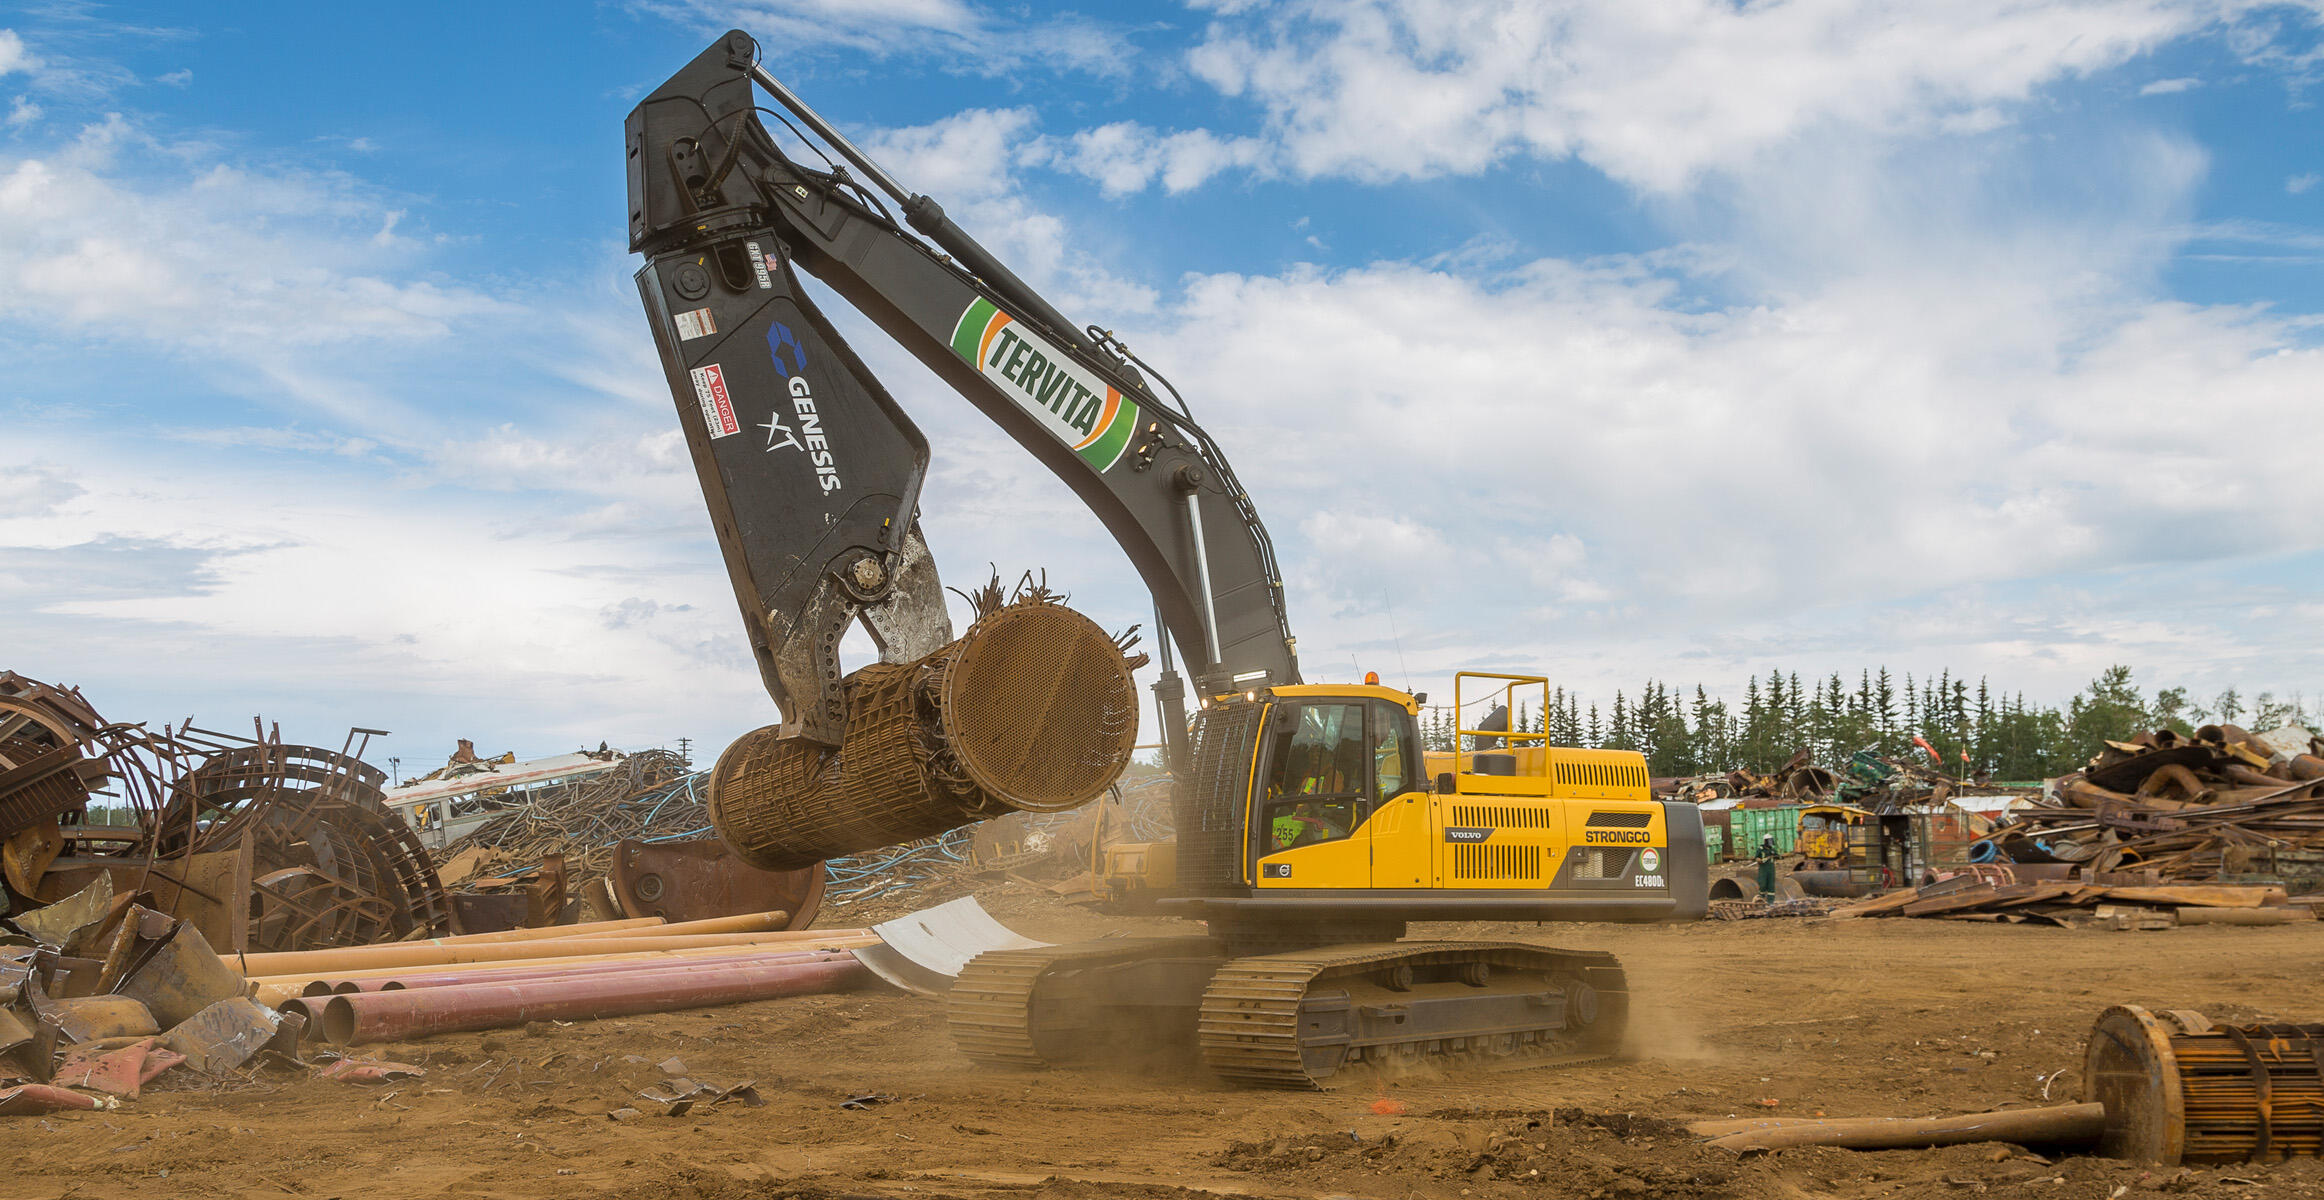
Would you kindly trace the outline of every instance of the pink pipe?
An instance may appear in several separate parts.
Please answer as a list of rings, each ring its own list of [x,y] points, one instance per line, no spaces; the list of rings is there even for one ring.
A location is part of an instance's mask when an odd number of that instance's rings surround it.
[[[577,964],[561,967],[531,967],[515,965],[500,970],[457,972],[433,972],[417,969],[411,974],[390,978],[362,979],[330,982],[328,993],[347,994],[534,980],[642,971],[677,972],[698,966],[723,966],[744,963],[776,963],[830,961],[847,956],[845,952],[809,951],[785,951],[756,955],[740,955],[681,960],[664,960]]]
[[[825,962],[724,964],[712,967],[692,966],[670,971],[644,971],[331,996],[323,1010],[322,1036],[337,1045],[354,1045],[518,1025],[537,1020],[592,1019],[742,1003],[793,995],[844,990],[868,981],[871,973],[850,956]]]

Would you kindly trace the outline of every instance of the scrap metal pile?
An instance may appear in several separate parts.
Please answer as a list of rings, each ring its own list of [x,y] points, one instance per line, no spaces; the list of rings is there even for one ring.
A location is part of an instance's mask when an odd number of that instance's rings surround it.
[[[823,902],[824,874],[821,864],[785,871],[766,871],[741,860],[711,834],[706,800],[708,773],[689,771],[683,757],[661,749],[611,757],[612,769],[522,790],[521,797],[448,847],[444,860],[446,876],[459,886],[464,928],[539,927],[564,921],[654,917],[676,922],[745,913],[784,912],[791,930],[811,926]]]
[[[0,1115],[113,1107],[172,1069],[211,1078],[233,1075],[265,1050],[293,1056],[304,1024],[250,999],[243,976],[217,954],[196,925],[115,897],[109,874],[98,874],[88,888],[59,903],[16,916],[0,950],[0,1085]]]
[[[1816,765],[1811,751],[1802,748],[1774,772],[1764,774],[1740,769],[1718,774],[1655,780],[1656,793],[1698,803],[1737,798],[1745,807],[1776,806],[1837,801],[1877,811],[1942,804],[1966,791],[1985,793],[2024,791],[1967,784],[1914,757],[1890,758],[1865,748],[1852,755],[1842,772]]]
[[[1843,916],[1918,916],[2146,929],[2181,924],[2282,924],[2314,921],[2316,892],[2324,891],[2324,740],[2296,727],[2256,736],[2234,726],[2204,726],[2189,738],[2164,729],[2107,746],[2088,767],[2054,781],[2051,803],[2016,809],[1972,850],[1969,869],[1913,891],[1898,892],[1840,910]]]
[[[103,878],[116,896],[142,895],[158,911],[190,921],[223,950],[285,950],[355,944],[449,930],[450,911],[432,862],[412,830],[382,802],[383,774],[359,760],[371,731],[353,730],[340,750],[284,743],[278,730],[254,719],[250,738],[182,725],[154,729],[105,721],[79,692],[0,671],[0,858],[7,906],[16,910],[61,900]],[[91,809],[119,823],[90,824]]]
[[[455,887],[483,885],[520,875],[541,861],[560,856],[577,893],[591,897],[597,884],[645,873],[625,870],[629,858],[648,858],[687,847],[715,847],[706,804],[709,771],[686,772],[676,754],[652,749],[627,756],[618,770],[533,792],[526,804],[512,806],[452,844],[442,858],[448,884]],[[761,872],[738,863],[740,870],[776,876],[813,876],[821,884],[814,903],[801,899],[792,908],[803,918],[791,927],[802,928],[821,902],[844,906],[871,900],[924,894],[972,869],[990,869],[993,851],[980,859],[975,845],[1019,830],[1012,820],[962,827],[897,845],[873,849],[789,872]],[[1046,827],[1088,820],[1085,814],[1022,814],[1043,824],[1023,830],[1046,847]],[[620,887],[614,887],[616,906],[624,912],[638,904],[620,905]]]
[[[508,808],[450,845],[442,857],[450,883],[457,885],[519,865],[530,865],[552,854],[564,856],[567,870],[587,879],[602,878],[611,871],[615,846],[626,840],[659,841],[700,837],[710,832],[707,811],[701,789],[704,773],[689,771],[683,757],[673,752],[653,748],[623,756],[614,770],[529,791],[527,803]]]
[[[88,888],[58,903],[0,920],[0,1116],[116,1107],[168,1073],[197,1087],[248,1076],[268,1065],[353,1082],[380,1082],[424,1074],[417,1066],[348,1057],[345,1049],[376,1042],[560,1020],[672,1011],[859,987],[872,977],[848,951],[877,941],[864,929],[786,933],[787,912],[756,913],[680,925],[647,918],[330,949],[220,956],[195,925],[113,895],[110,874],[99,874]]]
[[[2090,880],[2128,872],[2152,881],[2191,882],[2232,881],[2264,876],[2310,892],[2324,885],[2324,740],[2295,727],[2256,736],[2234,726],[2206,725],[2189,738],[2164,729],[2108,746],[2084,769],[2055,781],[2055,805],[2019,810],[1989,837],[2001,860],[2016,863],[2070,863]]]
[[[1812,752],[1803,748],[1773,773],[1764,774],[1738,769],[1722,773],[1654,780],[1654,790],[1660,794],[1701,804],[1731,798],[1775,804],[1812,803],[1830,798],[1840,783],[1832,771],[1814,764]]]
[[[2126,930],[2149,930],[2200,924],[2239,925],[2308,924],[2318,919],[2313,903],[2294,903],[2283,888],[2247,885],[2165,884],[2161,885],[2099,884],[2056,878],[2022,879],[2005,868],[1985,867],[1914,889],[1905,889],[1843,907],[1832,913],[1836,918],[1921,917],[1980,922]]]

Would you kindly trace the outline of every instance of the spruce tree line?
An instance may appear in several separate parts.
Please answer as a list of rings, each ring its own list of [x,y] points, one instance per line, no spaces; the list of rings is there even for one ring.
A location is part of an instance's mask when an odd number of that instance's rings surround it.
[[[1743,769],[1771,771],[1801,749],[1810,750],[1819,764],[1839,768],[1858,750],[1869,749],[1883,757],[1928,759],[1933,749],[1950,775],[2025,782],[2057,776],[2084,765],[2106,740],[2124,741],[2141,731],[2167,727],[2188,734],[2198,725],[2218,721],[2262,732],[2289,723],[2315,728],[2317,722],[2299,693],[2285,700],[2264,691],[2248,701],[2232,686],[2207,702],[2193,701],[2184,687],[2162,688],[2149,698],[2141,693],[2128,666],[2109,667],[2061,708],[2029,702],[2022,692],[2002,693],[1981,676],[1974,685],[1943,670],[1934,678],[1894,677],[1886,667],[1861,671],[1852,687],[1839,672],[1813,682],[1779,670],[1748,680],[1739,711],[1698,684],[1686,693],[1651,679],[1634,695],[1618,690],[1606,710],[1563,688],[1552,688],[1545,707],[1522,701],[1514,718],[1520,732],[1546,732],[1552,745],[1632,750],[1645,754],[1653,776],[1685,776]],[[1431,749],[1450,749],[1457,724],[1450,704],[1428,706],[1421,718],[1423,739]],[[1471,721],[1484,720],[1484,711],[1472,703]]]

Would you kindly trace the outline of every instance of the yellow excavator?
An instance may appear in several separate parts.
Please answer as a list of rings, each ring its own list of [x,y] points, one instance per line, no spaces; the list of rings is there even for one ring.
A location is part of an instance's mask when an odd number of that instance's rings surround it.
[[[1600,1056],[1620,1046],[1629,1001],[1614,956],[1510,940],[1406,940],[1409,921],[1644,922],[1698,919],[1707,907],[1706,855],[1696,807],[1653,800],[1640,754],[1554,747],[1507,724],[1541,677],[1465,672],[1455,679],[1454,713],[1495,708],[1431,760],[1417,722],[1426,697],[1377,684],[1309,684],[1302,677],[1269,535],[1223,453],[1169,384],[1108,331],[1076,326],[948,218],[932,198],[910,192],[769,73],[749,35],[732,30],[639,104],[627,121],[631,248],[647,257],[637,280],[767,689],[787,718],[779,737],[848,767],[849,691],[835,664],[838,634],[861,619],[891,662],[946,642],[950,629],[916,512],[927,441],[810,300],[795,271],[813,274],[1065,481],[1119,542],[1154,597],[1161,655],[1156,710],[1175,784],[1175,878],[1160,908],[1204,923],[1204,934],[989,951],[969,962],[948,991],[947,1018],[958,1045],[976,1062],[1032,1066],[1119,1054],[1124,1045],[1183,1040],[1221,1077],[1257,1086],[1313,1087],[1350,1065],[1427,1059]],[[1015,766],[1073,768],[1081,751],[1044,735],[1071,667],[1029,645],[1018,658],[1024,720],[1002,732]],[[774,113],[826,166],[798,162],[758,120]],[[980,780],[998,769],[971,744],[957,755]],[[1193,713],[1172,651],[1195,665]],[[956,695],[933,683],[913,702],[927,707]],[[945,749],[897,749],[943,765]],[[754,82],[780,107],[762,110]]]

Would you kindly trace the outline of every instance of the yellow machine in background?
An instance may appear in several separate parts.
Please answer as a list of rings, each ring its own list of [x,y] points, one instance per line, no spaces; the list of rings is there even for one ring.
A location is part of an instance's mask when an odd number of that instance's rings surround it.
[[[1875,815],[1865,809],[1841,804],[1816,804],[1803,808],[1798,816],[1795,850],[1817,869],[1843,869],[1851,866],[1851,849],[1863,838],[1868,822],[1877,830]]]

